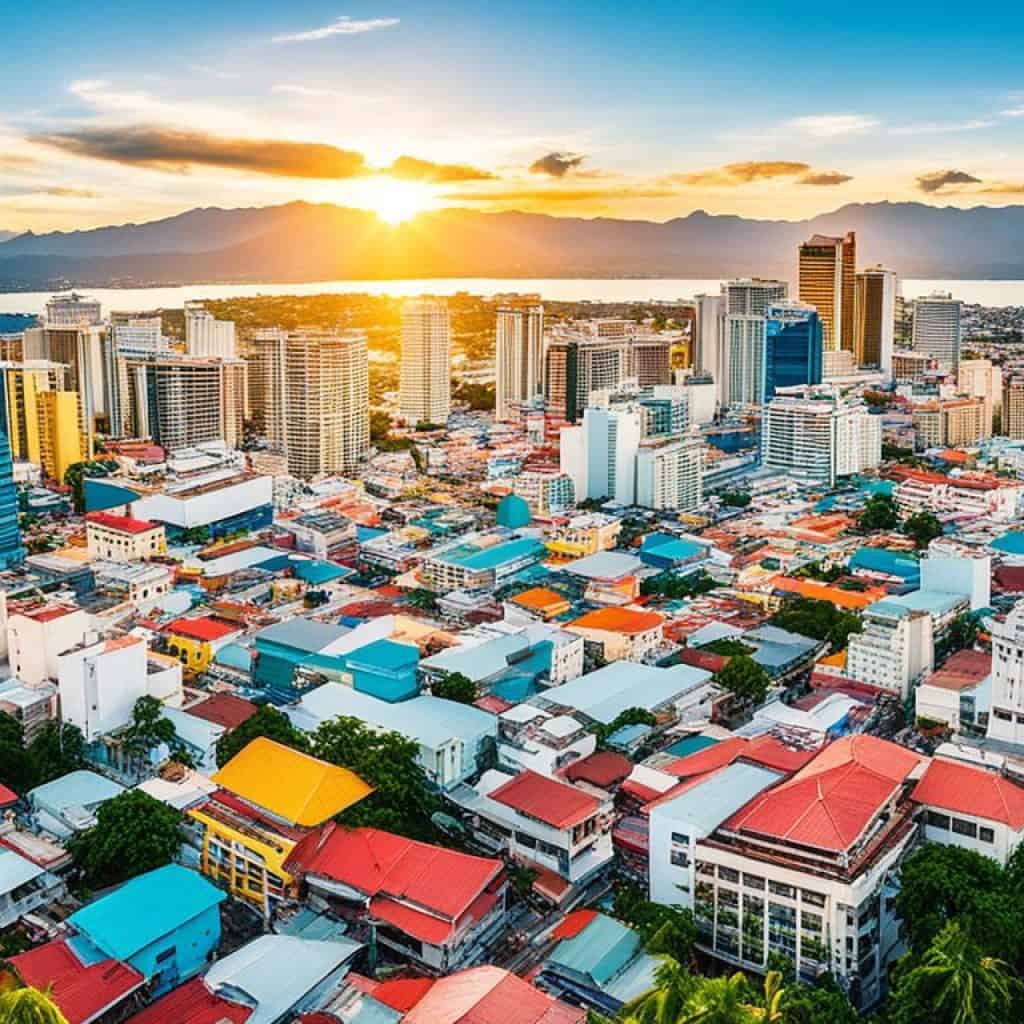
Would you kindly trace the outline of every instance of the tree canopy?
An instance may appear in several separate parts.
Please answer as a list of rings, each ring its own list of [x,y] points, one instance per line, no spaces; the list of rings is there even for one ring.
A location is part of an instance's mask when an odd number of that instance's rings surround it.
[[[447,675],[433,684],[431,689],[434,696],[464,704],[471,704],[478,699],[479,694],[477,684],[463,673],[455,672]]]
[[[890,530],[897,527],[900,520],[899,511],[892,497],[884,494],[873,494],[866,501],[860,514],[857,519],[857,527],[864,532],[872,532],[880,530]]]
[[[841,609],[826,601],[811,598],[797,597],[786,601],[782,608],[769,620],[773,626],[829,643],[836,650],[845,648],[849,636],[862,630],[861,618],[854,613]]]
[[[902,528],[904,534],[912,539],[918,549],[925,549],[931,541],[943,534],[943,529],[939,520],[932,513],[925,511],[920,511],[908,517],[905,521]]]
[[[640,887],[634,884],[622,883],[615,888],[612,913],[617,918],[634,929],[649,952],[670,957],[678,963],[685,964],[690,961],[697,936],[696,926],[691,912],[685,908],[667,906],[649,901]]]
[[[748,655],[737,655],[730,658],[727,664],[715,674],[714,680],[734,697],[742,706],[757,705],[763,702],[771,682],[768,672]]]
[[[258,737],[266,737],[285,745],[304,751],[308,750],[308,742],[305,734],[295,728],[285,714],[270,705],[263,705],[246,721],[221,737],[216,746],[216,758],[218,767],[222,767],[253,740]]]

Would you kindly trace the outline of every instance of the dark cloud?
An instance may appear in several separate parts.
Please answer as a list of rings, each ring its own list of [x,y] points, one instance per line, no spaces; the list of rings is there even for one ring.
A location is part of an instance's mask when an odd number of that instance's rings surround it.
[[[623,186],[606,188],[516,188],[499,191],[457,192],[447,194],[443,198],[450,201],[489,202],[567,202],[664,198],[678,195],[677,191],[671,187]]]
[[[835,186],[843,184],[852,180],[852,176],[839,172],[832,171],[828,172],[810,172],[803,175],[799,178],[797,183],[801,185],[820,186]]]
[[[147,126],[132,126],[121,128],[90,127],[35,136],[32,141],[55,147],[70,154],[129,165],[182,172],[195,165],[225,168],[272,176],[319,179],[338,179],[358,177],[371,173],[362,154],[326,144],[222,137],[199,132]]]
[[[577,170],[585,159],[585,155],[565,152],[551,152],[533,162],[529,168],[530,173],[541,174],[563,179],[569,172]]]
[[[917,177],[917,188],[926,193],[937,193],[950,186],[958,185],[981,184],[981,179],[961,170],[948,169],[924,174]]]
[[[408,180],[445,184],[493,179],[495,174],[467,165],[457,164],[441,164],[408,156],[399,156],[390,166],[381,172],[393,177]]]

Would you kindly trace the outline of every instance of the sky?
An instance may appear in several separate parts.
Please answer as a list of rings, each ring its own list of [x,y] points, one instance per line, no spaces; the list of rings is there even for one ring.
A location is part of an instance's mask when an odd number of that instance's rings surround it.
[[[17,17],[4,19],[4,61],[0,68],[0,229],[46,231],[157,219],[199,206],[264,206],[298,199],[370,208],[392,221],[442,206],[665,221],[698,210],[772,219],[801,219],[854,202],[911,200],[942,205],[1006,205],[1024,202],[1024,7],[996,2],[977,9],[932,3],[808,3],[574,2],[278,2],[55,0],[19,6]]]

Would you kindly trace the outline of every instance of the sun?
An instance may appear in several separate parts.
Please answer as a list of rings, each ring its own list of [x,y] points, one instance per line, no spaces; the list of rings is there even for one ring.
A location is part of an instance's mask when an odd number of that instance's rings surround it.
[[[397,224],[411,219],[420,213],[432,208],[436,203],[431,189],[420,183],[378,178],[353,184],[350,195],[352,204],[361,208],[373,211],[376,215],[389,224]]]

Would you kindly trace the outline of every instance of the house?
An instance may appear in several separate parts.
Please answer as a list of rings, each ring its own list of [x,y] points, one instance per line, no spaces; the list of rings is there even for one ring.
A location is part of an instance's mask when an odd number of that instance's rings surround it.
[[[199,850],[201,871],[235,896],[252,904],[269,917],[274,908],[294,893],[294,879],[283,867],[293,848],[309,831],[363,799],[373,790],[355,774],[263,737],[257,737],[229,761],[212,779],[220,787],[207,801],[188,811],[193,845]]]
[[[61,602],[29,607],[16,607],[12,602],[6,626],[9,667],[12,673],[30,687],[58,677],[58,659],[60,655],[80,642],[88,629],[88,615],[83,609]]]
[[[936,757],[931,760],[911,795],[912,800],[920,806],[924,837],[927,841],[959,846],[993,858],[1004,867],[1024,837],[1024,788],[1006,777],[990,770]]]
[[[644,951],[640,937],[635,931],[611,917],[592,909],[579,909],[571,912],[552,931],[551,938],[556,944],[542,965],[536,983],[557,997],[610,1016],[617,1014],[623,1006],[655,987],[655,974],[659,961]]]
[[[571,715],[557,715],[528,703],[514,705],[499,715],[498,732],[498,766],[504,770],[514,774],[527,769],[552,777],[557,773],[594,753],[597,741],[595,734],[582,722]]]
[[[296,727],[312,733],[324,722],[339,716],[353,716],[375,729],[398,732],[420,746],[419,762],[428,779],[439,788],[448,789],[477,774],[483,757],[497,736],[497,719],[492,715],[475,707],[427,695],[396,703],[389,703],[336,683],[327,683],[303,695],[297,703],[286,708],[285,712]]]
[[[450,793],[450,800],[459,806],[471,824],[474,840],[486,847],[539,870],[541,874],[533,887],[555,903],[562,903],[571,893],[610,866],[613,855],[610,833],[611,802],[561,781],[527,770],[513,777],[495,769],[484,773],[475,787],[461,785]]]
[[[65,893],[65,884],[59,877],[11,849],[0,846],[0,931],[15,924],[25,915],[47,904]]]
[[[287,871],[304,883],[308,893],[344,917],[374,921],[377,940],[401,957],[433,972],[445,973],[471,962],[501,933],[506,921],[506,877],[501,860],[471,856],[371,828],[346,829],[331,822],[305,838],[294,848],[285,865]]]
[[[70,925],[107,957],[129,966],[145,978],[154,997],[167,992],[201,971],[217,951],[221,933],[219,905],[226,899],[225,894],[195,872],[174,863],[131,879],[119,888],[82,908],[69,918]]]
[[[205,672],[210,666],[216,653],[239,635],[240,627],[236,624],[208,616],[200,616],[192,618],[177,618],[163,628],[167,641],[167,649],[170,654],[180,659],[185,668],[195,674]]]
[[[664,619],[658,612],[616,607],[607,607],[591,611],[565,625],[565,630],[583,638],[585,643],[593,645],[606,662],[625,661],[641,662],[662,644]]]
[[[36,826],[60,840],[66,840],[77,832],[85,831],[96,824],[96,812],[100,805],[124,792],[124,787],[102,776],[87,770],[78,770],[28,791],[27,797]]]
[[[572,605],[561,593],[544,587],[533,587],[507,598],[505,602],[506,618],[518,616],[527,621],[535,620],[550,621],[570,611]]]
[[[166,552],[165,528],[162,524],[104,512],[88,512],[85,517],[88,555],[91,560],[103,559],[113,562],[127,562],[144,561]]]
[[[202,977],[181,986],[130,1019],[130,1024],[280,1024],[295,1019],[294,1015],[317,1010],[330,1001],[343,984],[352,962],[363,946],[344,938],[322,941],[270,934],[260,936],[211,965]]]

